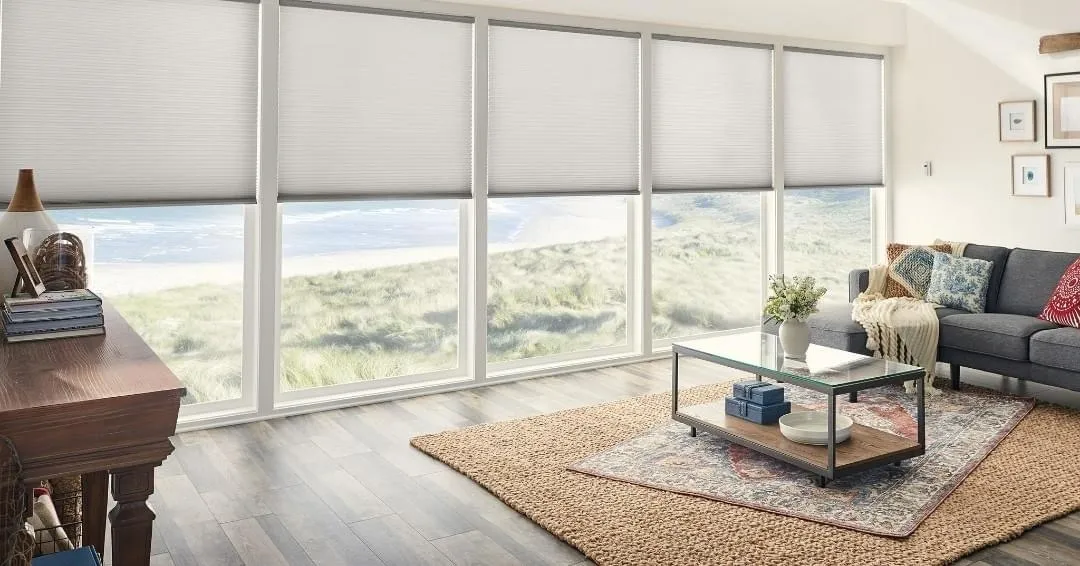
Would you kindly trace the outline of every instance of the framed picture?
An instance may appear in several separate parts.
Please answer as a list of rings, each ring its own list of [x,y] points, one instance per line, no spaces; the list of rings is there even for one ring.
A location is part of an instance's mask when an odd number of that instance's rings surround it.
[[[1013,155],[1012,160],[1013,180],[1012,195],[1019,196],[1049,197],[1049,173],[1050,155]]]
[[[1066,225],[1070,227],[1080,228],[1080,162],[1065,163],[1063,179],[1064,179],[1063,189],[1066,212]]]
[[[22,292],[27,292],[33,297],[38,297],[47,290],[29,255],[27,250],[20,237],[12,237],[4,240],[4,242],[18,270],[18,275],[10,296],[15,296]]]
[[[1007,101],[999,103],[999,140],[1004,142],[1023,141],[1036,141],[1036,123],[1035,116],[1037,103],[1033,100],[1026,101]]]
[[[1080,148],[1080,72],[1066,73],[1049,74],[1044,77],[1046,148]]]

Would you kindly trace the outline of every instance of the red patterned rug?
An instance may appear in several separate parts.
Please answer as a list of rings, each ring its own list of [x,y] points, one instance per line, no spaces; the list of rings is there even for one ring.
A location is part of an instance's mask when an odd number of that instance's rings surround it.
[[[814,474],[704,433],[690,438],[687,425],[669,422],[570,465],[569,470],[667,491],[702,497],[878,535],[906,538],[967,476],[1035,406],[1033,400],[970,389],[962,392],[947,390],[926,401],[927,454],[896,465],[884,466],[830,482],[825,488],[816,487]],[[915,439],[917,429],[914,397],[896,386],[863,392],[857,404],[838,399],[838,409],[861,424]],[[825,396],[789,385],[787,399],[811,409],[825,408]]]

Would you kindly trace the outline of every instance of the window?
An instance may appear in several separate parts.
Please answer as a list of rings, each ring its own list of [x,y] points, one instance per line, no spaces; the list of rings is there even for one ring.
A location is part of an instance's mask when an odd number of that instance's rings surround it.
[[[652,215],[652,271],[653,305],[652,326],[654,339],[673,338],[708,332],[755,326],[760,322],[761,296],[761,194],[754,192],[718,192],[714,193],[654,195]]]
[[[80,233],[92,232],[92,243],[86,242],[90,272],[89,287],[105,296],[187,387],[183,403],[190,404],[239,399],[242,390],[244,239],[243,207],[238,205],[203,206],[60,210],[49,212],[61,227]]]
[[[283,206],[282,231],[281,390],[298,390],[458,368],[459,304],[459,201],[408,201],[293,203]]]
[[[490,199],[488,213],[489,233],[488,354],[489,363],[585,351],[627,344],[626,314],[627,256],[626,244],[627,198],[622,196],[585,196]]]
[[[786,191],[784,206],[784,272],[789,275],[812,275],[828,290],[820,305],[841,304],[848,302],[848,273],[853,269],[869,267],[873,260],[872,235],[872,211],[871,190],[867,188],[845,188],[841,189],[803,189]]]

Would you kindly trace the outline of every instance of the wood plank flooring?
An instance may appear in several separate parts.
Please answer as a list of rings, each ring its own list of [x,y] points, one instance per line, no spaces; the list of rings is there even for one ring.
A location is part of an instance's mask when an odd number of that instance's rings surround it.
[[[670,389],[670,361],[663,360],[552,377],[179,435],[174,440],[176,452],[158,471],[153,505],[158,514],[153,542],[153,566],[405,565],[564,566],[591,564],[584,556],[511,509],[476,484],[407,445],[411,436],[486,422],[518,418]],[[966,566],[1015,566],[1080,564],[1080,517],[1080,512],[1034,529],[1015,541],[985,550],[958,562]],[[1080,408],[1080,394],[965,370],[964,380]],[[702,371],[684,371],[681,376],[687,387],[704,381]],[[709,375],[716,379],[716,366],[708,366]]]

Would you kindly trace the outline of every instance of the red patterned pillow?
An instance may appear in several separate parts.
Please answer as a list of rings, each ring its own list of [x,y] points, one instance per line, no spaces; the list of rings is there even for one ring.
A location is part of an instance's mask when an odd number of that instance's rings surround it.
[[[1039,317],[1039,318],[1062,325],[1080,328],[1080,258],[1071,264],[1066,270]]]

